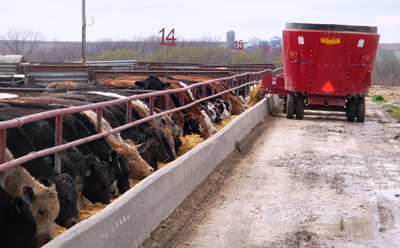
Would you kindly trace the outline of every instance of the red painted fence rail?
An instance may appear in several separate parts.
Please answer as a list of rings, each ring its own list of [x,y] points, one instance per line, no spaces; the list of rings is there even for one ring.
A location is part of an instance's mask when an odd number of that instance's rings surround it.
[[[208,99],[233,91],[237,91],[241,88],[245,87],[246,95],[248,86],[252,85],[261,80],[263,76],[279,74],[281,68],[274,70],[267,69],[259,72],[244,73],[229,77],[216,79],[191,85],[186,88],[160,91],[131,96],[126,98],[91,104],[63,109],[47,111],[22,117],[0,122],[0,172],[12,167],[40,157],[55,153],[56,155],[56,170],[60,173],[61,167],[58,152],[98,139],[148,121],[164,115],[185,109]],[[131,122],[131,116],[127,116],[127,124],[107,131],[102,132],[101,126],[97,126],[98,134],[94,135],[77,140],[68,143],[62,144],[62,119],[64,115],[80,112],[87,110],[96,110],[101,120],[102,108],[120,104],[127,104],[127,110],[131,107],[131,101],[135,100],[146,99],[147,97],[150,101],[150,116],[142,119]],[[7,129],[20,127],[24,124],[48,118],[55,118],[56,122],[55,146],[44,150],[37,151],[33,151],[26,155],[11,161],[5,162],[6,138]],[[183,93],[189,89],[193,89],[199,86],[213,85],[217,82],[225,82],[228,86],[228,90],[218,93],[212,92],[212,96],[205,97],[204,93],[203,98],[186,105],[182,103],[181,107],[168,110],[155,114],[153,113],[154,107],[154,98],[163,95],[168,96],[173,93],[178,93],[181,95],[180,99],[183,99]],[[96,122],[101,125],[101,122]]]

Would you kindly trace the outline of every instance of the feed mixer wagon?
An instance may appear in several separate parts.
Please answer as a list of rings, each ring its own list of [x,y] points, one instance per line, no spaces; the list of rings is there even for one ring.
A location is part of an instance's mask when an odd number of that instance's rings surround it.
[[[262,93],[278,94],[283,100],[283,111],[288,119],[304,119],[304,109],[315,110],[340,111],[346,112],[347,122],[364,122],[365,116],[365,98],[371,86],[371,78],[379,40],[379,34],[377,34],[377,27],[328,24],[294,23],[286,23],[282,38],[284,70],[283,76],[274,77],[270,75],[262,78]]]

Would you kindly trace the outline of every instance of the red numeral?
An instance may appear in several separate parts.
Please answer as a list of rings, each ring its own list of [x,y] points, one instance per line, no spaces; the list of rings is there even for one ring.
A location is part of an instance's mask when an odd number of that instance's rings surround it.
[[[233,43],[235,43],[235,48],[233,49],[238,50],[243,50],[244,48],[243,40],[239,40],[238,42],[237,40]]]
[[[270,47],[268,46],[263,46],[263,53],[269,53],[270,51]]]
[[[163,28],[163,29],[158,32],[161,33],[162,33],[162,39],[161,43],[158,44],[163,45],[176,45],[175,41],[177,40],[174,37],[174,27],[167,36],[165,39],[165,28]],[[167,43],[165,41],[171,41]]]

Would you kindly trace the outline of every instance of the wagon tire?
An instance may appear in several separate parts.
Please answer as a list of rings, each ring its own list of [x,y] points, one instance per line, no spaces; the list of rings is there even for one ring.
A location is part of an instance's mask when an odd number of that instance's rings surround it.
[[[293,119],[294,115],[295,107],[295,100],[294,93],[289,93],[287,97],[286,115],[286,118],[289,119]]]
[[[347,107],[347,121],[350,122],[354,122],[356,113],[356,102],[354,98],[352,98],[348,100]]]
[[[282,109],[282,113],[285,114],[286,114],[287,99],[287,97],[284,97],[283,100]]]
[[[358,100],[357,117],[357,122],[363,123],[365,120],[365,99],[364,97],[360,97]]]
[[[303,95],[299,95],[297,96],[296,111],[296,119],[303,119],[304,115],[304,97]]]

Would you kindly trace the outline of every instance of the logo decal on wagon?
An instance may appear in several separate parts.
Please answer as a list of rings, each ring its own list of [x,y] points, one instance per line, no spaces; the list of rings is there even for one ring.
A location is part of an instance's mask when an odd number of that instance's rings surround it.
[[[323,43],[329,45],[333,45],[340,44],[340,38],[327,38],[321,37],[321,43]]]

